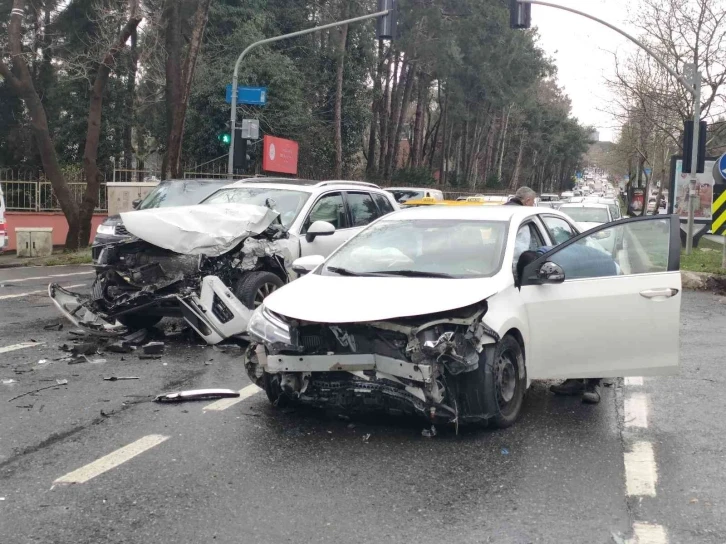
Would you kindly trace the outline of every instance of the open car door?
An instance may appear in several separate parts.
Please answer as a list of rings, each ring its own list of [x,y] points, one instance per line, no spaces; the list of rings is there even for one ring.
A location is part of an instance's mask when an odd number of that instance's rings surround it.
[[[679,361],[679,325],[681,294],[679,221],[677,216],[658,215],[628,219],[596,227],[558,246],[524,268],[520,281],[522,298],[528,315],[530,338],[526,351],[528,376],[533,379],[576,378],[600,378],[671,374],[677,372]]]

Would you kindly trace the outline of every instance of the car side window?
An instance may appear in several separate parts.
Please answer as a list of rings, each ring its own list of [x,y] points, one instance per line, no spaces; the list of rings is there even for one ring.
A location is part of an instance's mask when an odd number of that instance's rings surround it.
[[[377,205],[381,216],[386,215],[393,212],[394,209],[388,198],[381,194],[373,193],[373,197]]]
[[[520,256],[524,251],[531,250],[535,250],[545,245],[544,241],[539,231],[533,222],[529,222],[522,225],[517,232],[515,240],[514,256],[513,263],[516,264]]]
[[[310,225],[316,221],[323,221],[331,223],[337,230],[348,228],[348,223],[342,193],[331,193],[320,197],[312,207],[302,229],[302,233],[305,234]]]
[[[558,217],[544,215],[542,219],[555,245],[558,245],[565,242],[576,235],[576,234],[569,223],[563,219]]]
[[[548,260],[561,266],[565,273],[565,280],[627,275],[658,273],[668,271],[670,252],[670,219],[660,219],[619,224],[615,224],[600,230],[566,247],[550,256]]]
[[[611,214],[612,220],[617,220],[621,218],[619,206],[615,205],[609,205],[610,210]]]
[[[359,227],[367,225],[379,216],[378,210],[370,194],[362,192],[347,192],[347,201],[351,213],[352,227]]]

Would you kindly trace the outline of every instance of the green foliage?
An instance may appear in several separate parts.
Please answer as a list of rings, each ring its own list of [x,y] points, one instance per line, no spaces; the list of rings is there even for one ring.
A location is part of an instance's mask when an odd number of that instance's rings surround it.
[[[430,170],[426,167],[409,167],[407,168],[401,168],[396,170],[392,177],[392,181],[397,185],[410,186],[431,186],[436,184],[436,180],[433,176]]]

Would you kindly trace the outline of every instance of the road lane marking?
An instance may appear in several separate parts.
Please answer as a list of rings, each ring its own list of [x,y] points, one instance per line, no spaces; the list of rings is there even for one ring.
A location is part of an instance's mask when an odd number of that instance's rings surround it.
[[[46,276],[11,279],[1,280],[8,283],[16,283],[28,281],[41,280],[54,278],[93,274],[96,272],[92,270],[90,271],[80,272],[60,274],[51,274]]]
[[[253,384],[239,390],[240,396],[235,398],[231,398],[221,399],[210,404],[204,407],[202,411],[222,411],[262,391],[262,389]]]
[[[630,452],[624,453],[626,484],[627,496],[643,496],[656,497],[656,492],[657,475],[654,452],[652,444],[648,442],[635,442]]]
[[[43,345],[45,342],[24,342],[22,343],[16,344],[3,347],[0,347],[0,353],[5,353],[17,350]]]
[[[626,427],[648,428],[648,396],[644,393],[634,393],[627,397],[624,402],[624,423]]]
[[[32,295],[47,293],[48,289],[46,289],[17,294],[0,296],[0,300],[24,297]],[[62,286],[66,289],[81,287],[85,286],[87,284],[74,284],[76,285]]]
[[[626,544],[668,544],[667,534],[665,528],[661,525],[638,522],[633,523],[633,538],[628,540]]]
[[[65,484],[84,483],[114,468],[144,452],[166,441],[170,437],[161,435],[148,435],[101,458],[87,465],[69,473],[55,480],[53,484]]]
[[[643,384],[643,377],[627,377],[623,379],[626,386],[642,386]]]

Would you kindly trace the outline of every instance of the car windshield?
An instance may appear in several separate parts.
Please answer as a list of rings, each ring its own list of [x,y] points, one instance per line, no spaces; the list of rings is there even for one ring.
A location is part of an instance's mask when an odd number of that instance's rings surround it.
[[[491,221],[430,220],[384,220],[376,223],[353,238],[330,258],[320,272],[324,275],[358,275],[420,277],[471,278],[492,276],[500,269],[505,248],[508,222]]]
[[[564,206],[559,209],[568,215],[572,220],[579,222],[605,223],[609,222],[608,212],[606,208],[592,207],[568,207]]]
[[[250,187],[235,187],[221,190],[215,193],[205,200],[202,204],[212,204],[233,203],[263,206],[268,206],[279,212],[282,224],[285,228],[289,228],[310,196],[308,192],[276,188]]]
[[[138,207],[139,210],[157,208],[198,204],[200,202],[210,194],[229,182],[225,180],[216,183],[193,181],[173,181],[166,183],[161,183],[150,192],[143,200]]]
[[[424,191],[412,190],[391,190],[390,192],[393,194],[397,202],[401,203],[410,200],[419,200],[424,198]]]

